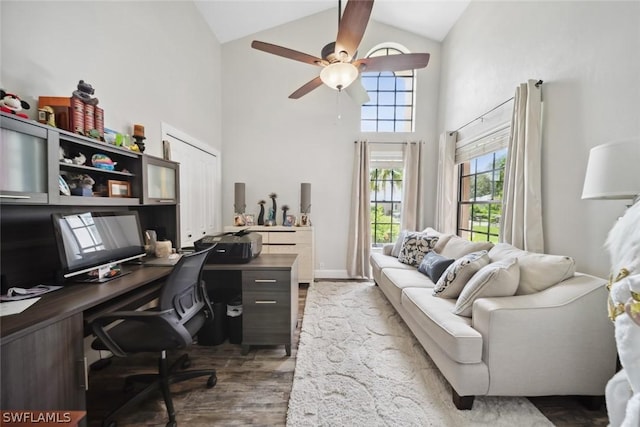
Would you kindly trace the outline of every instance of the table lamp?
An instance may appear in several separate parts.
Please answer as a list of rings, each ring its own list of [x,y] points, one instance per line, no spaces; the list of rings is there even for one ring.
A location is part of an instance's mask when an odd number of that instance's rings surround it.
[[[582,199],[629,199],[633,200],[632,205],[637,202],[640,194],[640,139],[631,139],[607,143],[591,148],[583,188]]]

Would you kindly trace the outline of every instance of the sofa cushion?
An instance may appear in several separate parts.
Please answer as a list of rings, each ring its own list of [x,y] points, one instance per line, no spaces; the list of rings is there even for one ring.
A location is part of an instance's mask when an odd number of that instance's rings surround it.
[[[418,268],[418,271],[428,276],[435,284],[444,272],[455,260],[441,256],[433,251],[426,254],[423,259]]]
[[[433,250],[434,247],[438,240],[438,236],[430,236],[427,234],[416,232],[407,232],[404,238],[398,258],[400,262],[417,267],[421,262],[425,254]]]
[[[427,293],[430,293],[435,284],[426,276],[419,272],[415,268],[407,269],[403,269],[387,268],[382,271],[378,284],[389,300],[399,305],[403,289],[411,287],[427,289]]]
[[[374,278],[377,282],[379,281],[382,269],[385,268],[403,269],[410,270],[415,270],[415,268],[406,264],[401,263],[394,257],[377,252],[372,252],[370,256],[370,262]]]
[[[391,252],[391,256],[398,257],[400,253],[404,239],[407,233],[407,230],[402,230],[399,234]]]
[[[482,335],[471,326],[471,319],[466,317],[456,315],[452,313],[455,303],[454,299],[434,298],[427,289],[413,288],[405,288],[402,293],[401,300],[402,306],[409,314],[452,360],[459,363],[469,364],[482,362],[482,346],[483,342]]]
[[[513,296],[518,288],[520,273],[517,258],[508,258],[501,261],[494,262],[483,267],[475,274],[471,278],[464,287],[458,298],[453,312],[459,315],[468,317],[472,317],[472,307],[475,300],[479,298],[494,297]]]
[[[458,236],[451,236],[444,247],[439,253],[445,257],[457,259],[471,253],[485,250],[487,251],[493,247],[493,243],[489,242],[473,242]]]
[[[489,264],[489,257],[486,249],[478,252],[473,252],[458,259],[450,265],[439,279],[436,284],[433,291],[433,295],[444,298],[458,298],[465,285],[472,276],[483,267]]]
[[[520,283],[515,295],[522,295],[535,293],[541,291],[569,278],[575,274],[575,261],[572,257],[536,253],[525,251],[506,243],[498,243],[489,252],[489,256],[492,261],[498,261],[508,258],[517,258],[520,269]]]
[[[451,234],[442,233],[430,227],[426,227],[422,232],[439,238],[438,241],[434,247],[434,252],[440,253],[447,243],[452,236]]]

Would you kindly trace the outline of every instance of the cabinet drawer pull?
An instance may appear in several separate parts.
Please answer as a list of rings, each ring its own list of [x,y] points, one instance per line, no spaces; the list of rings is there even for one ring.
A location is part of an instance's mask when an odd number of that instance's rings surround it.
[[[82,390],[88,391],[88,373],[87,358],[83,357],[82,359],[76,361],[78,369],[79,387]]]
[[[157,199],[156,202],[161,203],[172,203],[175,201],[172,199]]]
[[[275,279],[255,279],[254,282],[257,283],[275,283],[278,281]]]
[[[255,304],[277,304],[277,301],[273,300],[255,300]]]
[[[17,199],[30,199],[31,197],[32,196],[18,195],[10,195],[0,194],[0,198]]]

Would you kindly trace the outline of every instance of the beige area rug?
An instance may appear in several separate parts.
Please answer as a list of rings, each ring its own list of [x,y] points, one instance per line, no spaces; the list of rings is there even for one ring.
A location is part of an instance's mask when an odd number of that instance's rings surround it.
[[[309,288],[298,350],[294,379],[287,415],[287,426],[485,426],[547,426],[554,425],[525,398],[501,397],[476,397],[471,411],[458,411],[452,403],[450,388],[432,361],[379,289],[371,282],[317,282]]]

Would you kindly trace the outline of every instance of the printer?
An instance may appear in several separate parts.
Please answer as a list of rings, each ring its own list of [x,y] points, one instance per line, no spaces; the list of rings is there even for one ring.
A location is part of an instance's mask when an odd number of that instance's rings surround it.
[[[258,233],[244,229],[237,232],[229,232],[206,236],[194,242],[195,251],[201,251],[215,244],[215,248],[211,251],[206,262],[210,264],[239,263],[247,263],[260,254],[262,246],[262,235]]]

